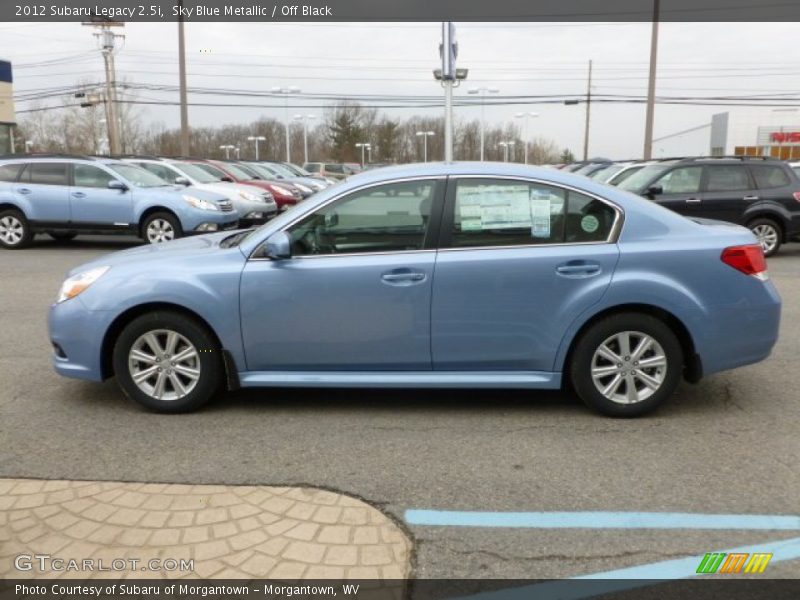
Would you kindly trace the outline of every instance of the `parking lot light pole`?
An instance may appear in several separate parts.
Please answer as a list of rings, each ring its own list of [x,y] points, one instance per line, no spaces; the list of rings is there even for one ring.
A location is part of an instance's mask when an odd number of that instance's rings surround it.
[[[432,136],[436,133],[433,131],[417,131],[416,134],[417,137],[423,137],[423,162],[427,162],[427,140],[429,136]]]
[[[235,149],[235,146],[231,145],[221,145],[220,144],[219,149],[225,151],[225,156],[226,160],[230,160],[230,150]]]
[[[298,121],[302,121],[303,125],[304,156],[304,163],[308,163],[308,121],[316,119],[316,115],[295,115],[294,120]]]
[[[498,143],[498,146],[502,147],[504,156],[503,162],[508,162],[509,154],[509,149],[513,149],[515,145],[515,141],[502,141]]]
[[[257,163],[259,160],[259,142],[266,140],[265,136],[248,136],[247,140],[255,142],[255,159]]]
[[[363,169],[365,162],[365,150],[369,149],[371,147],[369,143],[356,143],[355,146],[361,150],[361,165]]]
[[[479,94],[481,99],[480,134],[480,161],[484,161],[484,149],[485,127],[485,120],[484,116],[485,112],[485,98],[486,94],[495,94],[499,93],[499,89],[493,87],[489,88],[485,87],[476,87],[468,89],[468,94]]]
[[[292,86],[286,87],[273,87],[270,91],[274,94],[280,94],[284,95],[285,101],[285,130],[286,158],[286,162],[291,162],[290,147],[290,130],[289,107],[288,103],[290,94],[297,94],[301,91],[299,88]]]
[[[515,118],[524,118],[524,162],[527,166],[528,162],[528,154],[529,136],[528,132],[529,124],[529,118],[535,118],[539,116],[539,114],[535,112],[521,112],[515,114]]]

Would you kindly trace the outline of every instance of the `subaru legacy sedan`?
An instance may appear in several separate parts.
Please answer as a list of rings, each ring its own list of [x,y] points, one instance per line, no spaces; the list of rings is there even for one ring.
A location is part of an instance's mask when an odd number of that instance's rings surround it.
[[[762,249],[750,230],[728,223],[689,219],[632,194],[561,171],[494,163],[425,164],[370,170],[320,193],[257,229],[219,233],[114,253],[72,270],[63,284],[49,319],[54,368],[62,375],[96,381],[115,376],[124,393],[152,411],[189,412],[229,389],[258,387],[567,388],[592,408],[609,416],[630,417],[648,413],[670,397],[679,383],[766,359],[777,339],[781,301],[769,277]]]

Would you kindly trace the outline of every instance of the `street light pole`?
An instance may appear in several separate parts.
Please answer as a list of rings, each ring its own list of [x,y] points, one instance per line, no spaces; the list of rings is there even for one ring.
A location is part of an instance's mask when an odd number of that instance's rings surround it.
[[[264,136],[250,136],[246,139],[249,141],[254,141],[255,145],[255,159],[257,163],[259,160],[259,142],[267,140]]]
[[[587,88],[586,109],[584,139],[583,158],[584,161],[588,160],[588,149],[589,141],[590,119],[591,96],[592,74],[592,59],[589,62]]]
[[[415,133],[417,137],[423,137],[423,150],[424,148],[423,157],[423,162],[427,162],[427,140],[429,136],[432,136],[436,133],[433,131],[419,131]]]
[[[301,91],[298,87],[290,86],[288,87],[273,87],[270,91],[274,94],[283,94],[285,98],[285,128],[286,162],[291,162],[290,147],[290,131],[289,108],[288,102],[290,94],[297,94]]]
[[[472,88],[468,90],[468,94],[479,94],[481,99],[480,135],[480,161],[484,161],[484,150],[485,128],[485,98],[486,94],[499,93],[499,88],[494,88],[481,87],[479,88]]]
[[[295,115],[294,120],[298,121],[302,121],[303,125],[304,156],[304,163],[308,163],[308,121],[311,120],[316,119],[316,115],[312,115]]]
[[[654,111],[656,80],[658,38],[658,26],[660,7],[660,0],[654,0],[650,58],[648,85],[648,91],[646,111],[645,134],[643,158],[648,161],[652,155]]]
[[[356,143],[355,146],[361,150],[361,164],[362,168],[364,167],[365,163],[365,150],[369,149],[372,146],[368,143]]]
[[[528,133],[529,121],[529,117],[537,118],[540,114],[533,112],[526,112],[522,113],[516,113],[515,118],[525,118],[524,125],[524,162],[527,166],[528,162],[528,151],[529,137]]]

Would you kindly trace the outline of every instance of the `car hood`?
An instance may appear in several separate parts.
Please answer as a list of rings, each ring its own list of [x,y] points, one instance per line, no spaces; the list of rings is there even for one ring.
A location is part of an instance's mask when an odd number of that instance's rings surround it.
[[[99,266],[113,266],[138,262],[147,263],[152,262],[161,262],[169,259],[185,257],[196,257],[201,260],[205,256],[220,250],[220,242],[226,238],[236,233],[236,231],[226,231],[209,234],[188,237],[164,243],[143,245],[105,255],[88,263],[83,264],[71,270],[68,276]],[[237,251],[235,247],[228,250]]]

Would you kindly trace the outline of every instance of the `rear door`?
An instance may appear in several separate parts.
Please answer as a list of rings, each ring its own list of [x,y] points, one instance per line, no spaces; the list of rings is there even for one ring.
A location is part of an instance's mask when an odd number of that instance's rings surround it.
[[[718,164],[705,166],[702,201],[702,217],[743,224],[746,207],[760,200],[759,194],[747,168],[744,164]]]
[[[84,226],[100,225],[106,227],[127,227],[133,222],[132,197],[131,190],[108,189],[109,182],[117,180],[115,176],[100,167],[86,164],[76,163],[72,165],[73,171],[72,185],[70,189],[70,199],[72,214],[72,221],[76,224]]]
[[[566,188],[515,179],[462,177],[449,179],[446,203],[433,287],[431,322],[431,338],[434,371],[552,371],[557,351],[567,327],[578,315],[600,299],[609,284],[618,259],[618,248],[614,240],[619,214],[610,204]]]
[[[71,218],[69,198],[69,164],[65,162],[37,162],[27,164],[13,188],[15,193],[28,199],[31,207],[31,213],[27,215],[30,220],[40,224],[49,224],[61,226],[68,223]]]

